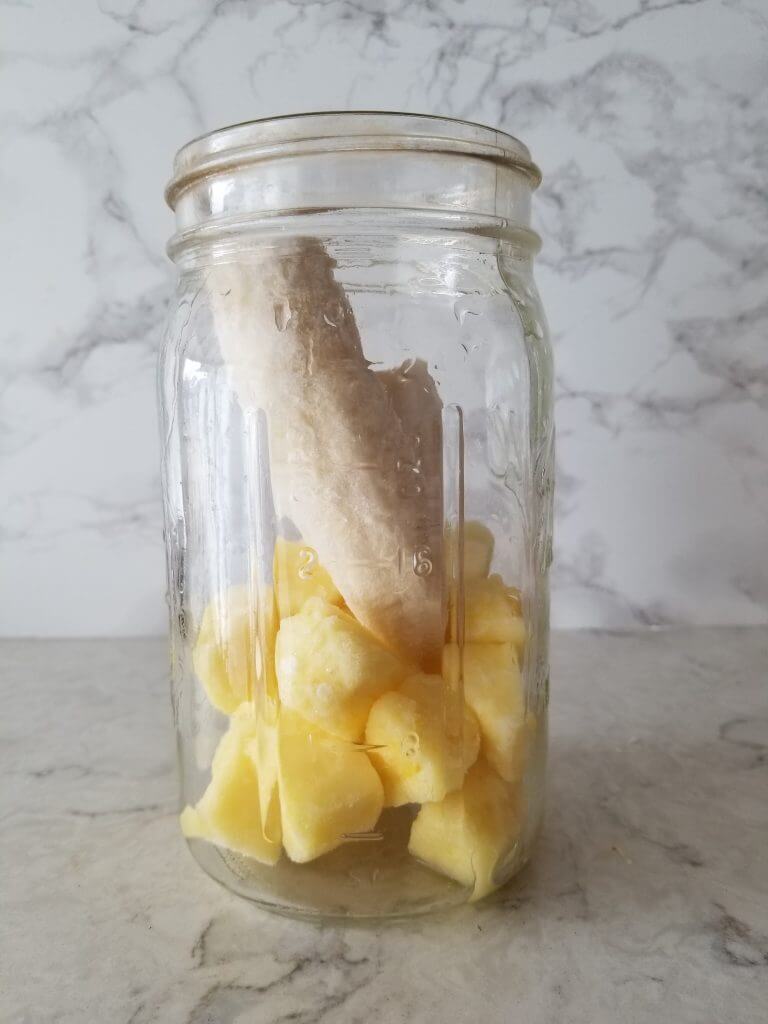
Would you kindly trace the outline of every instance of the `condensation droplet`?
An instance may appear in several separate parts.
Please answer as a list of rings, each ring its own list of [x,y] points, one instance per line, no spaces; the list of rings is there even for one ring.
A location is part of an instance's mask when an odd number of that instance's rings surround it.
[[[466,298],[455,300],[453,308],[454,315],[459,324],[463,325],[468,316],[473,316],[478,317],[483,316],[481,312],[470,307]]]
[[[277,329],[282,332],[286,329],[292,317],[292,311],[289,303],[286,299],[274,304],[274,318]]]
[[[403,362],[399,368],[398,373],[398,383],[410,383],[412,379],[409,375],[416,365],[416,359],[410,358]]]
[[[335,328],[337,327],[337,323],[330,319],[327,314],[323,313],[323,319],[326,324],[331,327]]]

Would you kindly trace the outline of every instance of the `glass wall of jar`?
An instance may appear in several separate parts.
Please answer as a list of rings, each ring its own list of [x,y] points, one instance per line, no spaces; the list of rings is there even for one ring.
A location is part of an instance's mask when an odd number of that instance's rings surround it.
[[[172,687],[181,781],[181,827],[195,858],[209,874],[243,896],[281,912],[351,916],[405,915],[483,898],[509,880],[527,860],[541,819],[548,692],[548,568],[551,547],[552,443],[551,354],[531,269],[539,241],[529,226],[530,197],[539,177],[525,147],[511,136],[466,122],[410,115],[346,113],[302,115],[234,126],[193,141],[179,152],[167,194],[179,229],[168,248],[180,271],[160,367],[165,520],[171,617]]]

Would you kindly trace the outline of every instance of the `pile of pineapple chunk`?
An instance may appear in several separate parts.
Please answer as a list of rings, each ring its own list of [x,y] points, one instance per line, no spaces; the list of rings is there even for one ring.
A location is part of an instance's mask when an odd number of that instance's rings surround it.
[[[305,545],[279,538],[275,549],[273,583],[257,609],[247,587],[231,589],[225,601],[209,605],[202,618],[193,653],[193,666],[211,704],[231,718],[212,760],[210,783],[199,801],[180,815],[183,832],[272,866],[284,855],[297,864],[309,862],[345,843],[371,834],[384,808],[416,805],[408,849],[417,860],[469,888],[474,901],[504,882],[503,867],[519,837],[524,811],[520,784],[536,726],[534,715],[526,714],[520,667],[526,638],[518,594],[489,572],[493,550],[493,535],[479,523],[466,524],[464,543],[465,610],[463,648],[449,642],[444,648],[441,674],[428,674],[394,654],[351,615],[330,576]],[[457,694],[463,659],[463,706],[452,707],[451,694]]]

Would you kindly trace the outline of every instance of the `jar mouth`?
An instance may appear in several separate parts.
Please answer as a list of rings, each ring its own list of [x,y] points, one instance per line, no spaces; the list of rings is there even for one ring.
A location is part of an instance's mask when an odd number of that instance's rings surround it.
[[[512,135],[479,123],[434,115],[376,111],[329,111],[285,115],[244,122],[215,130],[189,142],[177,152],[174,162],[174,174],[165,191],[166,202],[173,210],[182,193],[201,179],[262,161],[332,152],[363,153],[410,151],[436,155],[449,154],[496,163],[523,175],[533,189],[541,183],[541,172],[532,160],[528,148]]]

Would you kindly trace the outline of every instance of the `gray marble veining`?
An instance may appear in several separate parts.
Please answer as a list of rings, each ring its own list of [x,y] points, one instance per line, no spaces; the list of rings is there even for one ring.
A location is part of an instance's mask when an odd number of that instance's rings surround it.
[[[160,640],[4,641],[0,645],[3,706],[0,961],[0,1021],[9,1024],[273,1024],[349,1024],[370,1020],[383,1024],[498,1024],[521,1020],[535,1024],[658,1024],[763,1024],[768,997],[768,635],[763,629],[722,628],[664,632],[555,634],[554,642],[549,811],[535,862],[494,901],[434,918],[383,926],[314,925],[271,916],[225,892],[201,873],[185,849],[177,827],[165,646]]]
[[[306,109],[381,108],[449,114],[497,124],[526,140],[546,175],[535,209],[544,244],[538,274],[557,349],[559,455],[554,616],[559,625],[623,627],[651,623],[765,623],[768,619],[768,565],[764,556],[768,515],[768,420],[765,151],[768,140],[768,10],[761,0],[545,0],[429,0],[111,0],[31,1],[0,4],[2,189],[4,295],[0,395],[0,561],[0,631],[8,635],[105,635],[161,632],[165,625],[153,368],[172,277],[162,252],[172,224],[161,195],[176,147],[203,131],[239,120]]]

